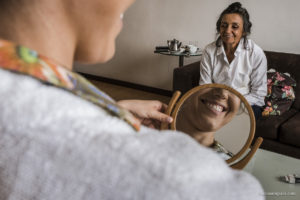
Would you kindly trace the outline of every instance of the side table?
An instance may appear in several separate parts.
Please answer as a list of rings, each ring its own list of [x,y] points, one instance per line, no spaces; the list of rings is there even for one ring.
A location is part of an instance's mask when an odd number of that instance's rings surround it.
[[[194,53],[185,52],[175,51],[176,52],[170,51],[154,51],[154,53],[156,53],[169,56],[178,56],[179,58],[179,67],[182,67],[184,64],[184,57],[197,56],[201,56],[202,54],[201,50]]]

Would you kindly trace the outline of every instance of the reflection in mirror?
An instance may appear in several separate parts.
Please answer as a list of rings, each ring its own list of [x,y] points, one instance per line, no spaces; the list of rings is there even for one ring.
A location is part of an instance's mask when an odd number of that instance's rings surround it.
[[[251,122],[249,114],[246,108],[244,103],[242,101],[240,108],[238,112],[234,117],[231,122],[230,122],[216,132],[215,136],[215,140],[220,141],[225,148],[234,154],[238,153],[243,147],[245,144],[249,136],[249,134]]]
[[[223,88],[209,87],[207,88],[201,88],[188,97],[179,108],[177,113],[176,120],[175,129],[179,130],[186,133],[203,145],[213,148],[222,157],[227,160],[231,158],[243,148],[249,136],[250,124],[250,118],[244,104],[239,97],[230,91]]]

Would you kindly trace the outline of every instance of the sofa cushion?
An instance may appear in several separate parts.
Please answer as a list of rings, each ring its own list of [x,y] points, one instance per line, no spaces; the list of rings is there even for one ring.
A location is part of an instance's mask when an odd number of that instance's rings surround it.
[[[279,132],[279,141],[286,144],[290,144],[295,146],[300,147],[300,112],[297,113],[297,114],[290,118],[284,123],[282,125]]]
[[[298,110],[300,110],[300,79],[295,81],[297,81],[297,86],[294,88],[295,92],[295,100],[292,106],[292,108],[294,108]],[[300,67],[300,64],[299,65]]]
[[[292,145],[288,145],[283,143],[278,142],[280,141],[274,140],[264,139],[260,147],[260,148],[268,150],[274,152],[282,154],[289,156],[296,157],[294,158],[300,159],[300,148]]]
[[[265,54],[267,58],[268,68],[268,69],[272,68],[280,72],[288,72],[296,81],[300,80],[300,75],[299,71],[300,63],[300,56],[299,54],[295,54],[278,52],[265,51]]]
[[[283,72],[288,72],[296,81],[298,86],[294,87],[296,97],[295,101],[291,107],[299,110],[300,108],[300,86],[299,88],[300,80],[300,75],[299,71],[300,63],[300,55],[298,54],[284,53],[280,52],[264,51],[267,58],[268,68],[268,69],[272,68],[278,71]]]
[[[281,115],[277,116],[275,116],[261,117],[256,123],[256,131],[255,135],[256,137],[260,136],[264,138],[273,139],[277,139],[278,137],[278,128],[291,117],[297,113],[298,112],[297,110],[292,108]]]

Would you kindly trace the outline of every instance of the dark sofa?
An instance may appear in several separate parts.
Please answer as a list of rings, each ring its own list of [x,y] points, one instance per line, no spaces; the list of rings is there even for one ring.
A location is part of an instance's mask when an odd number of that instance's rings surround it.
[[[257,121],[255,137],[261,136],[264,140],[261,146],[261,148],[300,159],[300,55],[295,54],[265,51],[268,63],[268,69],[272,68],[280,72],[288,72],[296,80],[297,84],[295,91],[296,96],[295,101],[289,110],[279,116],[275,116],[263,117]],[[200,61],[178,68],[175,68],[173,72],[173,91],[179,90],[183,93],[196,86],[199,84],[200,72],[199,73]]]

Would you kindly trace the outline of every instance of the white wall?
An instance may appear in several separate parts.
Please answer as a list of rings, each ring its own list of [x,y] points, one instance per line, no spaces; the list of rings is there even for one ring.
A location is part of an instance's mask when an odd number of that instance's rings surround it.
[[[82,72],[134,83],[168,90],[172,90],[172,79],[173,69],[178,66],[178,57],[165,56],[153,53],[155,46],[162,45],[166,45],[166,40],[175,38],[182,41],[186,44],[191,43],[197,45],[201,48],[215,39],[215,24],[219,15],[228,5],[234,1],[228,0],[137,0],[135,4],[125,13],[123,30],[117,40],[117,50],[114,58],[109,63],[90,66],[76,65],[75,70]],[[242,0],[240,1],[249,12],[253,27],[251,37],[255,42],[265,50],[294,53],[300,54],[300,0]],[[185,59],[185,64],[199,60],[199,57]]]

